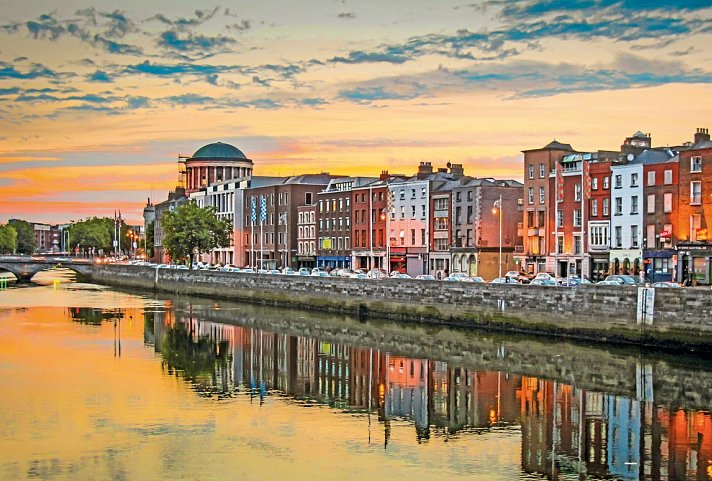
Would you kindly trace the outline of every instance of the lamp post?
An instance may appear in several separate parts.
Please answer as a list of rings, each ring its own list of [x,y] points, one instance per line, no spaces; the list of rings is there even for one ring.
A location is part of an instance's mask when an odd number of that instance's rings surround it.
[[[493,214],[498,214],[499,226],[499,252],[498,273],[498,277],[501,278],[502,276],[502,214],[502,196],[500,195],[498,199],[494,202],[492,210]]]

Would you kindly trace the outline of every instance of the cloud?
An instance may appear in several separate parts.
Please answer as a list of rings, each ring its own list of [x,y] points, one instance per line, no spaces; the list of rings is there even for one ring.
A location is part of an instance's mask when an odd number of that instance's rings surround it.
[[[21,79],[29,79],[44,78],[53,79],[58,77],[58,74],[50,69],[39,64],[34,63],[24,72],[19,71],[12,65],[6,62],[0,61],[0,79],[8,78]]]
[[[356,18],[356,17],[355,13],[351,12],[347,12],[349,13],[342,13],[338,14],[338,18],[343,19],[352,19]]]
[[[252,24],[251,21],[247,20],[240,20],[242,21],[229,25],[227,25],[227,29],[232,31],[243,32],[250,30],[252,28]]]
[[[182,32],[179,30],[169,30],[162,33],[156,42],[158,46],[169,51],[178,52],[182,54],[194,52],[203,56],[214,53],[236,43],[235,39],[222,35],[210,36],[198,35],[191,33]]]
[[[508,18],[524,18],[539,17],[543,15],[571,12],[579,13],[584,12],[600,13],[602,11],[614,9],[628,14],[643,11],[681,12],[688,12],[710,8],[708,0],[690,0],[682,2],[678,0],[657,0],[653,1],[637,0],[539,0],[512,2],[505,0],[494,0],[485,3],[487,6],[502,6],[501,16]]]
[[[105,72],[103,71],[97,70],[89,77],[89,81],[94,82],[109,83],[113,82],[112,78]]]
[[[425,94],[427,89],[424,85],[413,82],[403,82],[396,78],[386,82],[386,85],[375,85],[358,87],[340,91],[338,95],[339,98],[361,104],[369,104],[374,101],[391,100],[409,100]]]
[[[205,23],[213,18],[220,8],[216,7],[211,10],[206,9],[200,10],[195,10],[194,17],[190,18],[180,17],[172,19],[163,14],[158,14],[148,19],[147,21],[158,21],[166,25],[182,30],[187,30]]]

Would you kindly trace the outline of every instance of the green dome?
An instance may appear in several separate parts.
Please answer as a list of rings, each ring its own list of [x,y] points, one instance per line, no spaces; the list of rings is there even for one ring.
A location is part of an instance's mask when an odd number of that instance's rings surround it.
[[[197,150],[192,157],[192,159],[247,159],[243,152],[232,145],[220,142],[216,142],[204,146]]]

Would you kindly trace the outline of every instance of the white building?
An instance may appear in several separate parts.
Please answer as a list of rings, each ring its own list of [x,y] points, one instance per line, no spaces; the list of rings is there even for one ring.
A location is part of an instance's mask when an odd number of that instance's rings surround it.
[[[611,189],[610,210],[611,221],[610,234],[610,263],[612,272],[622,274],[638,274],[642,268],[643,210],[643,163],[639,156],[628,154],[625,161],[611,164]]]

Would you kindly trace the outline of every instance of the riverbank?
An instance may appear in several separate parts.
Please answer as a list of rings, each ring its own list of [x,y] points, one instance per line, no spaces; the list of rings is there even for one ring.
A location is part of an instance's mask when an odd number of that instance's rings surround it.
[[[355,316],[390,319],[419,324],[452,326],[552,336],[615,344],[629,344],[679,350],[712,351],[712,292],[705,290],[640,289],[631,287],[603,286],[584,286],[575,288],[511,285],[478,284],[388,279],[377,281],[356,279],[245,274],[209,271],[176,270],[124,265],[104,265],[93,268],[92,281],[103,284],[181,294],[196,295],[291,308],[351,314]]]

